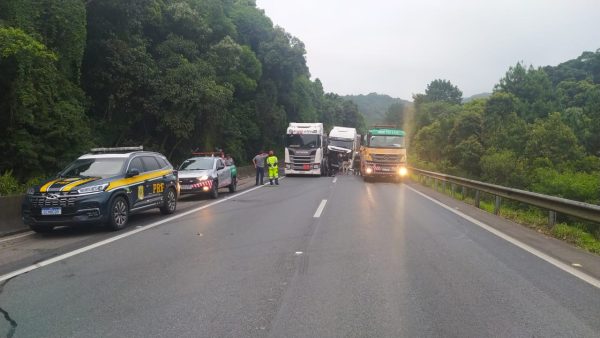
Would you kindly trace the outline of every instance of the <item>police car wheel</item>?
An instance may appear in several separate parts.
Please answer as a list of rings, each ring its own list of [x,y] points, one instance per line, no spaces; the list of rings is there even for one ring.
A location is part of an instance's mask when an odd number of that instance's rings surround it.
[[[114,198],[110,206],[109,222],[108,224],[111,230],[119,230],[124,228],[127,224],[128,220],[129,208],[126,201],[124,197],[120,196],[116,196],[118,197]]]
[[[217,199],[219,194],[218,187],[218,182],[219,181],[215,180],[212,185],[212,189],[210,193],[210,197],[214,199]]]
[[[232,193],[236,191],[237,185],[237,178],[235,177],[232,178],[232,182],[229,186],[229,192]]]
[[[49,225],[44,225],[46,224],[39,225],[30,225],[30,229],[37,233],[48,233],[53,231],[54,227],[55,226]]]
[[[162,214],[171,214],[175,212],[176,208],[177,201],[175,189],[171,188],[169,188],[164,199],[164,203],[160,210]]]

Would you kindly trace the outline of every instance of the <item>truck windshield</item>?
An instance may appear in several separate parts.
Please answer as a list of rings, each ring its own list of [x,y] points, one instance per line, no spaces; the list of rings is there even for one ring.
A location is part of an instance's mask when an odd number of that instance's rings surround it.
[[[316,134],[288,134],[286,140],[286,146],[290,148],[315,148],[320,146],[320,135]]]
[[[329,142],[329,144],[333,146],[349,149],[352,149],[353,147],[353,142],[352,140],[336,139],[331,139],[330,137]]]
[[[64,169],[59,175],[61,177],[97,177],[106,178],[120,174],[123,169],[124,164],[127,158],[89,158],[85,159],[79,159],[73,162]]]
[[[378,148],[404,148],[404,136],[378,136],[380,135],[375,136],[371,135],[369,139],[369,147]]]
[[[213,169],[214,158],[192,158],[183,162],[180,167],[179,170],[204,170]]]

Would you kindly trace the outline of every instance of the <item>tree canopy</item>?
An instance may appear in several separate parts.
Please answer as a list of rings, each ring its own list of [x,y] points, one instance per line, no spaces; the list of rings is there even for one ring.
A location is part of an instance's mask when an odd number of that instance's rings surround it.
[[[365,129],[365,122],[356,105],[334,94],[325,93],[319,79],[312,80],[305,59],[306,50],[302,41],[276,26],[252,0],[153,0],[131,1],[112,0],[96,1],[68,0],[4,0],[0,4],[0,132],[5,136],[0,142],[0,172],[11,170],[21,179],[54,173],[67,162],[93,145],[108,146],[141,145],[164,153],[175,163],[189,155],[191,150],[222,148],[241,162],[248,160],[258,149],[279,147],[288,122],[324,122],[327,126],[340,125]]]

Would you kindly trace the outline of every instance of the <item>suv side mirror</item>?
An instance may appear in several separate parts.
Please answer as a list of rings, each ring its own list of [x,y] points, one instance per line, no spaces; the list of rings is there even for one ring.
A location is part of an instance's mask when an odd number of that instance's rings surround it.
[[[126,178],[135,177],[133,176],[138,176],[140,173],[139,169],[135,168],[131,168],[133,169],[128,170],[126,174]]]
[[[223,165],[218,165],[217,170],[221,170],[225,168]]]

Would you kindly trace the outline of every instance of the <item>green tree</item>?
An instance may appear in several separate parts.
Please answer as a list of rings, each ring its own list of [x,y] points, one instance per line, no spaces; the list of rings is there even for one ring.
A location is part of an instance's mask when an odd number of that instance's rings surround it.
[[[434,102],[441,101],[456,104],[461,104],[462,100],[462,92],[458,87],[454,85],[448,80],[437,79],[429,83],[425,92],[425,97],[426,101],[430,102]]]
[[[532,125],[528,141],[525,147],[525,152],[529,158],[546,158],[555,166],[580,160],[584,155],[583,147],[579,143],[572,129],[562,121],[561,113],[556,112],[551,114],[547,119],[539,119]]]

